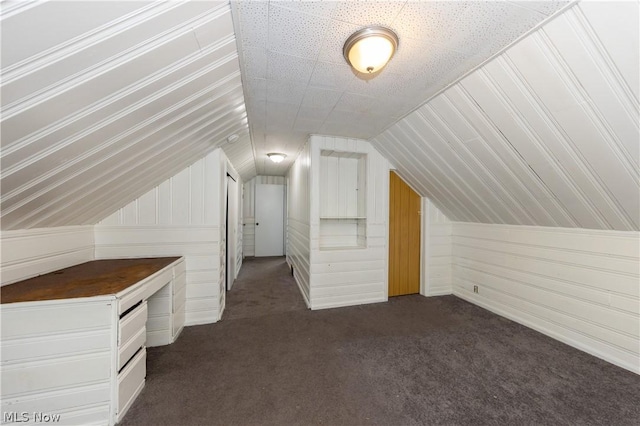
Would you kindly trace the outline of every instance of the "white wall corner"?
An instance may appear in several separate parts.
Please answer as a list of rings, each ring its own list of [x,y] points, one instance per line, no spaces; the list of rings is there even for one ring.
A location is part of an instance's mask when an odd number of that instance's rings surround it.
[[[221,149],[216,149],[103,220],[95,226],[95,258],[158,256],[185,256],[187,280],[186,325],[202,324],[216,322],[220,317],[224,302],[224,266],[222,262],[224,255],[223,237],[224,223],[227,159]]]
[[[638,268],[640,261],[640,234],[636,231],[609,231],[566,228],[468,223],[457,222],[453,224],[454,295],[534,329],[572,346],[636,373],[640,373],[640,275]]]
[[[425,296],[433,296],[448,295],[453,293],[452,225],[451,221],[439,210],[429,198],[422,197],[422,235],[421,246],[423,251],[421,269],[421,294]]]

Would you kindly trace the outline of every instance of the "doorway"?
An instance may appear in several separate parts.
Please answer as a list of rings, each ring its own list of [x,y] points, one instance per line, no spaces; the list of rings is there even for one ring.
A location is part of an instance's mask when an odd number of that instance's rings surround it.
[[[227,197],[226,220],[226,260],[225,265],[226,271],[225,275],[226,279],[226,290],[231,290],[236,277],[237,251],[237,234],[239,209],[238,200],[238,182],[229,174],[227,174]]]
[[[271,184],[256,184],[255,193],[255,257],[274,256],[284,256],[284,186]]]
[[[420,269],[421,201],[421,197],[393,171],[391,171],[389,186],[389,289],[388,293],[389,297],[416,293],[420,293]]]

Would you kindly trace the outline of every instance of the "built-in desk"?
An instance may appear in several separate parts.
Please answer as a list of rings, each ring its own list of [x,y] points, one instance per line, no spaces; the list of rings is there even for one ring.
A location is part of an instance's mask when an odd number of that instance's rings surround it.
[[[61,415],[57,424],[114,424],[122,418],[144,386],[146,371],[146,347],[172,343],[183,328],[186,288],[184,259],[177,257],[158,258],[97,260],[57,271],[0,288],[2,411],[3,422],[35,423],[39,417]]]

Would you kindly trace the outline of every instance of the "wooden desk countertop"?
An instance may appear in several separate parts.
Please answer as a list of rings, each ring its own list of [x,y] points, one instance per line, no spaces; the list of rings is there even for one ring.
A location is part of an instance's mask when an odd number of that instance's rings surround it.
[[[11,284],[0,287],[0,304],[10,303],[78,298],[114,294],[123,290],[153,274],[179,259],[179,257],[162,257],[160,258],[111,259],[91,261]]]

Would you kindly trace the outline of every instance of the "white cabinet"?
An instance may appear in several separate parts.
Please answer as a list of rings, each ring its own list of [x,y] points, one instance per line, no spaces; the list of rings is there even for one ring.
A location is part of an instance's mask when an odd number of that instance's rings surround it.
[[[114,293],[89,296],[5,303],[5,290],[0,308],[1,329],[2,405],[3,422],[29,424],[35,421],[35,413],[60,416],[59,424],[114,424],[122,418],[144,386],[146,373],[146,347],[148,343],[165,344],[174,342],[184,325],[185,287],[185,267],[183,258],[178,258],[161,269]],[[21,416],[23,412],[29,413],[27,421]]]
[[[366,247],[366,223],[367,219],[366,206],[366,154],[360,153],[326,150],[322,150],[320,154],[320,219],[319,242],[321,250],[360,248]]]

